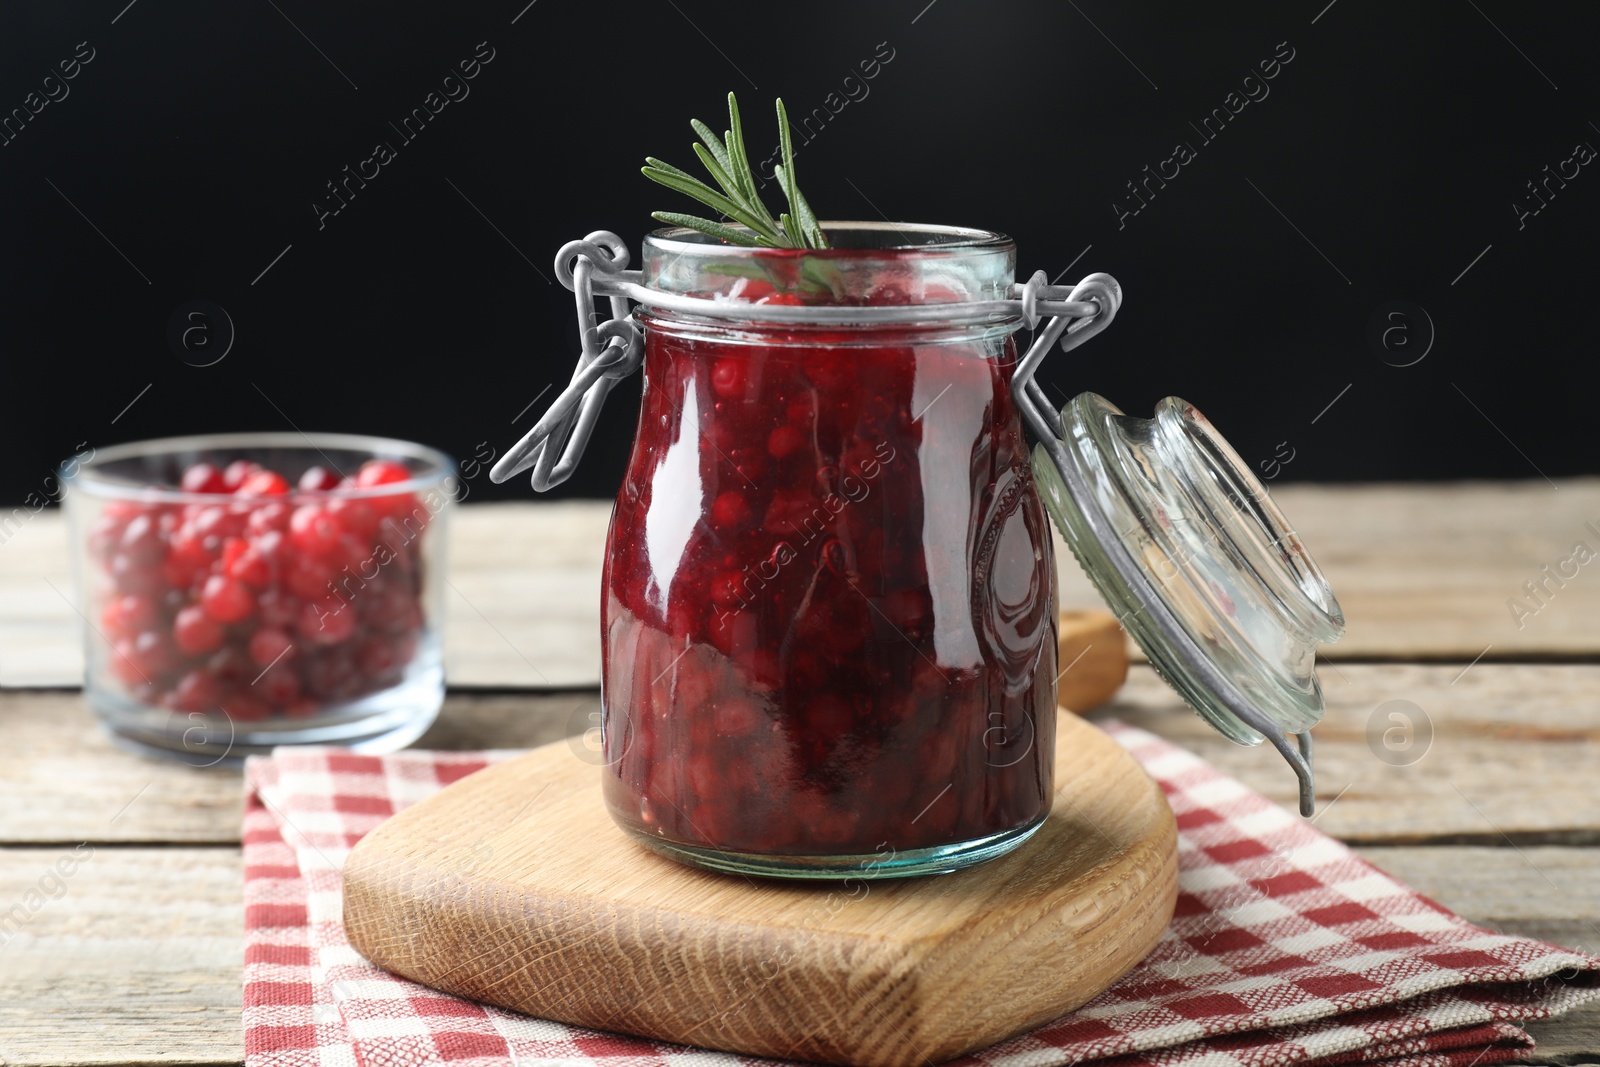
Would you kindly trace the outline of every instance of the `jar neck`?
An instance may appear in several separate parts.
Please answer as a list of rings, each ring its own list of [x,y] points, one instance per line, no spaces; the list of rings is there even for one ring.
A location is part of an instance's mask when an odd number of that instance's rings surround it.
[[[1016,245],[1006,236],[994,232],[912,224],[831,222],[823,224],[833,244],[828,250],[733,246],[681,228],[658,231],[645,238],[642,277],[643,285],[666,293],[750,304],[757,320],[762,304],[825,306],[917,306],[1007,299],[1013,294]]]
[[[642,307],[633,314],[645,328],[647,356],[654,337],[670,337],[676,340],[720,345],[802,349],[877,348],[931,345],[972,345],[986,357],[1011,348],[1002,343],[1024,325],[1020,315],[982,323],[899,323],[854,325],[777,323],[750,319],[716,319]]]

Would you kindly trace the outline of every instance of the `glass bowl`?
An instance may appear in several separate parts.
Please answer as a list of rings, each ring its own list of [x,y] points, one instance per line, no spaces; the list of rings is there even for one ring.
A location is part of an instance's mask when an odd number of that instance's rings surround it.
[[[235,763],[283,744],[335,744],[366,752],[396,751],[418,738],[435,719],[443,699],[442,596],[449,510],[457,487],[452,459],[435,449],[398,440],[338,434],[252,433],[162,439],[120,445],[100,451],[86,464],[68,460],[62,468],[77,607],[84,623],[86,697],[116,742],[199,766]]]

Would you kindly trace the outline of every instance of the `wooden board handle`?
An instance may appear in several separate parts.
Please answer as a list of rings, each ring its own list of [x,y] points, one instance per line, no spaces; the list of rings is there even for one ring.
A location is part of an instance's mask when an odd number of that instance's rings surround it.
[[[1061,706],[1076,713],[1088,712],[1112,699],[1127,678],[1129,663],[1127,637],[1113,615],[1106,611],[1095,609],[1068,609],[1061,612],[1058,635],[1058,670],[1062,672],[1058,685],[1058,701]]]

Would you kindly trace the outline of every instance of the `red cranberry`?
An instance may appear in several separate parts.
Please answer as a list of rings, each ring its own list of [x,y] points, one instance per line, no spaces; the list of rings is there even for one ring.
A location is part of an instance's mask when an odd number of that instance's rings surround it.
[[[114,638],[132,636],[145,629],[149,629],[155,624],[159,610],[156,602],[150,595],[126,595],[116,597],[107,602],[101,613],[101,626],[107,637]]]
[[[337,569],[327,561],[308,555],[300,555],[292,558],[286,568],[285,583],[291,593],[304,600],[312,600],[329,595],[333,589],[331,584],[338,573]]]
[[[277,529],[271,529],[255,534],[251,543],[254,549],[275,573],[283,567],[291,557],[292,548],[284,532]]]
[[[190,517],[189,526],[203,537],[212,537],[223,538],[242,535],[248,523],[247,514],[234,511],[219,505],[208,505],[195,510]]]
[[[143,676],[152,680],[170,673],[178,666],[179,660],[169,640],[163,633],[153,630],[146,630],[137,635],[131,642],[131,658]]]
[[[714,523],[723,527],[736,527],[744,524],[751,516],[751,509],[748,501],[740,491],[729,490],[718,495],[711,506],[711,517]]]
[[[128,521],[103,513],[92,526],[88,538],[89,550],[93,557],[102,561],[108,561],[120,542]]]
[[[665,619],[666,632],[674,638],[676,643],[680,643],[687,638],[690,642],[703,640],[701,628],[705,621],[704,606],[696,603],[685,597],[675,597],[669,603]]]
[[[245,650],[233,644],[228,644],[217,651],[208,659],[206,667],[222,685],[233,687],[249,685],[261,672]]]
[[[223,470],[222,478],[225,492],[233,493],[253,474],[262,469],[259,464],[248,460],[241,459],[232,462]]]
[[[271,531],[286,531],[293,509],[287,504],[279,502],[266,502],[252,509],[247,525],[250,533],[259,534]]]
[[[141,562],[126,554],[119,552],[111,558],[108,570],[118,593],[155,595],[161,592],[165,584],[165,577],[160,568]]]
[[[356,624],[356,612],[344,601],[335,597],[306,603],[302,608],[298,622],[298,632],[309,644],[325,646],[335,645],[345,641],[353,634]]]
[[[240,622],[254,611],[256,604],[254,596],[242,582],[221,574],[215,574],[206,579],[200,595],[200,601],[206,612],[219,622],[226,623]]]
[[[213,651],[221,646],[225,636],[223,626],[203,608],[197,605],[192,605],[179,610],[173,622],[173,640],[177,647],[187,655],[199,655]]]
[[[191,465],[185,470],[180,481],[180,487],[185,493],[224,493],[229,492],[223,474],[210,464],[202,462]]]
[[[763,480],[770,457],[764,448],[754,447],[736,447],[727,454],[739,482],[748,486],[757,485]]]
[[[264,628],[257,631],[249,640],[248,649],[252,660],[263,669],[269,668],[288,658],[294,649],[294,641],[284,630],[276,628]]]
[[[363,622],[369,627],[384,633],[397,633],[408,629],[412,623],[408,612],[415,606],[415,598],[400,583],[379,578],[371,582],[362,590],[354,603]]]
[[[304,687],[310,695],[329,701],[348,699],[356,693],[360,686],[358,668],[354,655],[348,646],[341,646],[320,650],[308,657],[302,672]]]
[[[324,505],[307,504],[297,508],[290,518],[289,536],[292,543],[302,551],[317,556],[328,556],[336,549],[345,531],[337,516],[330,513]]]
[[[740,398],[744,391],[747,377],[746,364],[744,360],[736,358],[725,358],[717,361],[713,367],[711,374],[711,382],[713,389],[718,395],[729,398]]]
[[[256,546],[239,539],[232,539],[224,547],[223,558],[224,574],[257,589],[264,589],[271,580],[273,570],[266,557]],[[268,536],[282,536],[275,533]]]
[[[298,619],[301,602],[292,594],[276,588],[270,588],[263,591],[257,599],[259,619],[263,627],[282,630],[292,629]]]
[[[120,553],[138,564],[152,564],[161,559],[166,549],[158,519],[154,515],[144,514],[136,517],[127,524],[120,539]]]
[[[380,521],[376,540],[382,543],[393,557],[383,565],[400,573],[409,573],[415,569],[415,541],[418,531],[413,527],[409,529],[402,523],[393,518],[386,518]]]
[[[204,536],[190,526],[184,526],[175,532],[170,542],[166,560],[163,565],[163,575],[168,583],[175,588],[189,588],[198,576],[208,572],[221,550],[221,538],[214,536]]]
[[[269,470],[256,470],[241,481],[235,493],[241,496],[279,496],[287,494],[289,490],[289,484],[281,475]]]
[[[266,671],[256,684],[262,698],[270,705],[277,708],[282,708],[294,702],[300,696],[300,683],[295,671],[279,668]]]
[[[329,514],[335,516],[345,531],[364,547],[370,546],[381,517],[370,501],[357,498],[336,498],[327,503],[326,508]]]
[[[252,545],[245,537],[230,537],[223,540],[220,556],[221,565],[220,573],[228,573],[241,557]]]
[[[414,531],[419,531],[427,527],[431,517],[429,511],[421,505],[416,497],[408,492],[374,497],[367,501],[381,521],[401,522]]]
[[[788,424],[778,426],[769,435],[767,441],[767,450],[774,458],[783,459],[803,448],[806,441],[802,433],[793,426]]]
[[[184,674],[165,698],[164,703],[175,710],[186,712],[203,712],[215,709],[221,694],[221,688],[212,674],[202,669],[193,669]]]
[[[140,515],[152,513],[153,509],[150,505],[141,502],[129,500],[112,500],[105,503],[102,510],[102,517],[118,522],[124,526],[134,518]]]
[[[138,661],[134,646],[134,637],[126,637],[115,642],[108,660],[109,669],[117,679],[130,688],[150,681]]]
[[[768,282],[756,279],[742,277],[737,279],[728,289],[726,295],[732,299],[755,302],[774,293],[774,287]]]
[[[339,482],[339,476],[320,466],[312,466],[303,473],[298,482],[298,488],[305,492],[324,492],[335,488]]]
[[[366,462],[358,473],[356,480],[357,485],[362,488],[367,488],[411,480],[412,474],[403,464],[392,460],[374,459]]]
[[[710,595],[714,604],[727,611],[735,610],[744,604],[744,585],[745,575],[736,571],[725,571],[715,576],[712,580]]]
[[[354,576],[354,580],[360,581],[362,573],[371,573],[373,562],[373,550],[351,535],[347,534],[342,536],[329,556],[329,563],[348,575],[341,576],[340,581],[344,581],[350,576]]]

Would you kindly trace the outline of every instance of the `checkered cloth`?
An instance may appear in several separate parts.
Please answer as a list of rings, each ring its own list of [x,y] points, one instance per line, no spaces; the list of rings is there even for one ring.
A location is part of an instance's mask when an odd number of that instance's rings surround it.
[[[1149,956],[1108,991],[1070,1015],[958,1061],[976,1067],[1050,1067],[1096,1061],[1123,1067],[1147,1064],[1222,1067],[1379,1063],[1419,1067],[1483,1067],[1527,1056],[1534,1042],[1511,1021],[1545,1018],[1600,995],[1600,958],[1474,926],[1373,868],[1344,846],[1178,747],[1138,730],[1110,722],[1105,727],[1164,789],[1178,820],[1181,889],[1174,921]],[[366,962],[347,943],[341,924],[341,864],[356,841],[393,813],[510,753],[410,752],[374,758],[331,749],[300,748],[249,761],[244,831],[246,934],[244,1021],[247,1067],[409,1067],[446,1062],[474,1067],[580,1064],[590,1067],[700,1067],[773,1062],[582,1029],[479,1005],[400,979]]]

